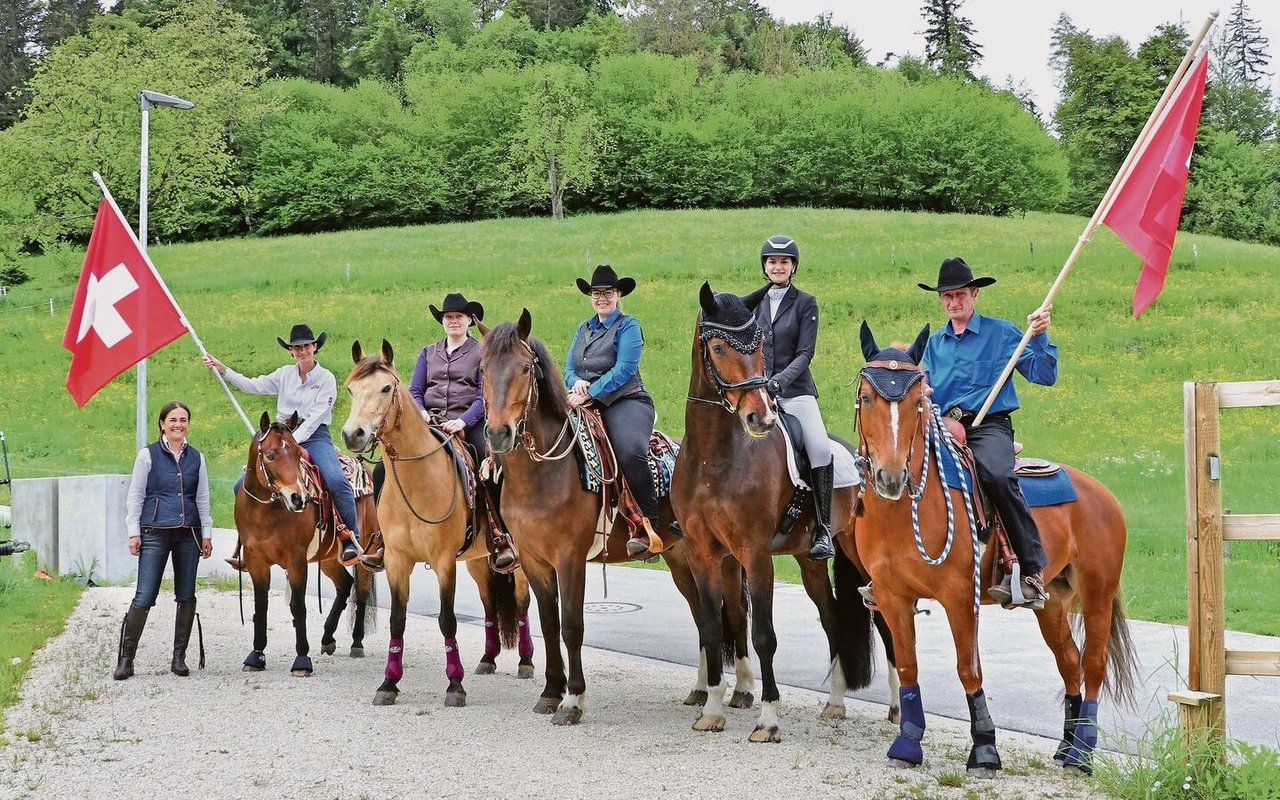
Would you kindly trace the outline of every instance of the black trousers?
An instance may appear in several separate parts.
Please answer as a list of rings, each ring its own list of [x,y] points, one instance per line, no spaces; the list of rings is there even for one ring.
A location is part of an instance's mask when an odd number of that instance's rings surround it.
[[[645,392],[638,392],[618,399],[601,411],[619,466],[641,510],[657,530],[658,502],[648,463],[649,440],[657,417],[651,397]]]
[[[1039,533],[1014,474],[1014,454],[1013,450],[1014,430],[1008,415],[985,418],[980,426],[967,428],[967,442],[975,457],[979,483],[1000,517],[1008,534],[1011,546],[1020,562],[1022,574],[1026,575],[1043,572],[1047,563]]]

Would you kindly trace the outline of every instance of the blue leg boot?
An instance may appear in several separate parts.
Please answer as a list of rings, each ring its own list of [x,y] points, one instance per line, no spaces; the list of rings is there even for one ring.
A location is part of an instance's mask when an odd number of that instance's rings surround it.
[[[1080,716],[1081,705],[1083,699],[1081,694],[1066,695],[1064,703],[1064,727],[1063,737],[1059,744],[1053,758],[1060,763],[1064,763],[1071,746],[1076,724]]]
[[[975,694],[966,695],[971,721],[971,735],[973,743],[966,767],[970,773],[978,777],[993,777],[1002,767],[996,746],[996,729],[990,716],[984,692],[980,688]]]
[[[900,733],[890,747],[887,754],[890,759],[897,760],[913,766],[920,765],[923,761],[923,751],[921,745],[926,726],[919,685],[901,686],[899,690],[901,714]]]
[[[1074,767],[1087,774],[1092,774],[1091,760],[1092,754],[1097,745],[1098,735],[1097,723],[1098,715],[1098,700],[1082,701],[1072,738],[1072,742],[1064,761],[1064,767]]]

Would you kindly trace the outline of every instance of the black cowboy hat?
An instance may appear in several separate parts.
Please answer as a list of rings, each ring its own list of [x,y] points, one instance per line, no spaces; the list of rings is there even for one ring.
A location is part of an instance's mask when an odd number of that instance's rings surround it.
[[[927,291],[940,293],[962,288],[972,287],[977,288],[984,287],[995,283],[996,279],[992,277],[986,277],[974,278],[972,269],[962,258],[956,257],[945,260],[940,267],[937,286],[930,286],[924,283],[917,283],[920,288]]]
[[[469,326],[474,325],[476,321],[482,320],[484,315],[484,308],[479,302],[469,301],[460,293],[448,293],[445,298],[441,308],[437,309],[434,305],[429,305],[430,312],[438,322],[442,322],[443,315],[447,313],[462,313],[470,318]]]
[[[590,283],[580,278],[575,279],[577,286],[583,294],[588,295],[594,290],[616,289],[623,296],[627,296],[636,288],[636,281],[630,277],[619,278],[613,268],[606,264],[595,267]]]
[[[277,341],[282,348],[288,349],[293,346],[315,342],[317,353],[323,346],[326,339],[326,332],[322,331],[318,337],[314,336],[311,328],[305,324],[297,324],[292,327],[288,343],[283,338],[277,337]]]

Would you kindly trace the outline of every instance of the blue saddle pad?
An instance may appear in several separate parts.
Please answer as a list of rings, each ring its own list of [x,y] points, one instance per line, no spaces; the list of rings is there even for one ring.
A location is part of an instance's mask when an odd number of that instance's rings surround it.
[[[1052,475],[1034,477],[1018,476],[1019,485],[1029,507],[1040,507],[1077,501],[1077,494],[1068,472],[1064,469],[1060,469]],[[961,489],[959,470],[948,449],[943,448],[943,460],[944,474],[949,486],[956,489]],[[972,475],[966,477],[972,490]]]

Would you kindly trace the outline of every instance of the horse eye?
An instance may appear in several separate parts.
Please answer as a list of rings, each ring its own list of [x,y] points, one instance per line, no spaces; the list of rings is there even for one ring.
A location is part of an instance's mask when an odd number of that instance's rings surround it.
[[[712,345],[712,350],[715,355],[719,356],[724,354],[724,350],[723,346],[719,344]]]
[[[384,394],[389,394],[392,390],[392,384],[386,384],[381,391]]]
[[[859,397],[859,401],[864,404],[867,404],[871,403],[871,397],[869,393],[862,393]]]
[[[522,374],[528,375],[532,371],[533,365],[529,363],[523,365],[522,370]]]

